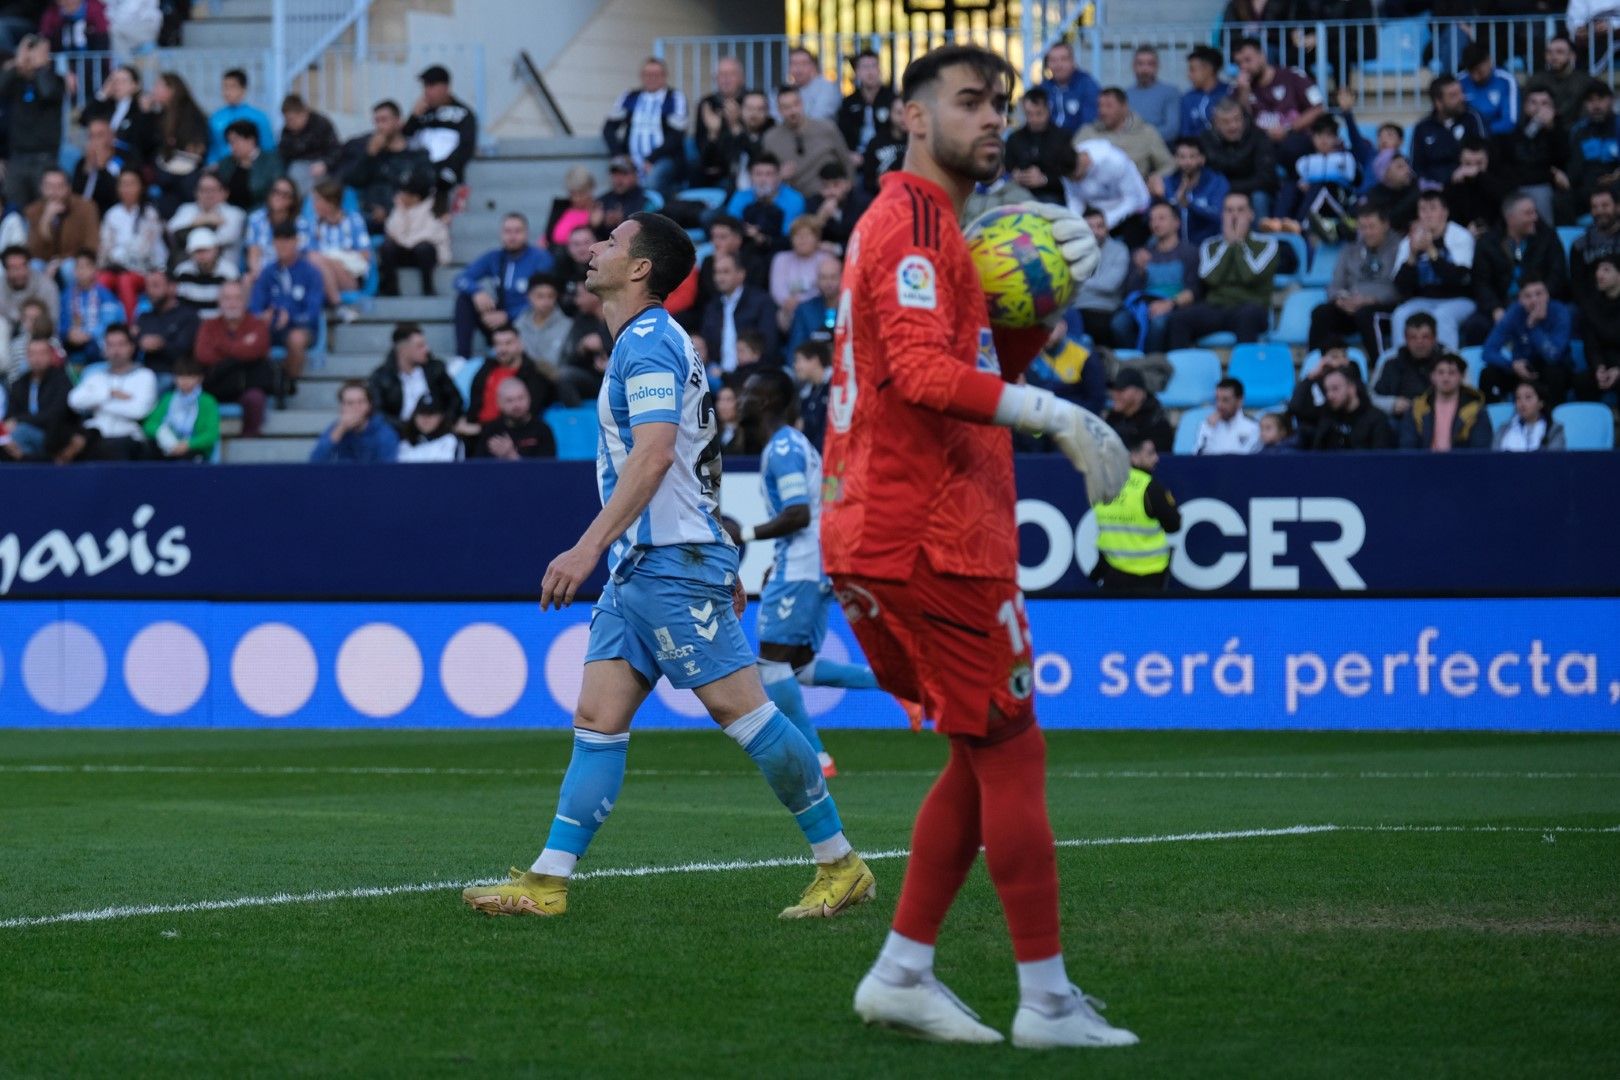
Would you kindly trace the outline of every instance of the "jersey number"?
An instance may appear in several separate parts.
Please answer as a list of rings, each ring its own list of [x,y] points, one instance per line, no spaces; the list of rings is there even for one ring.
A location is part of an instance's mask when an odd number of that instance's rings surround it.
[[[998,620],[1004,627],[1008,634],[1012,654],[1015,658],[1023,655],[1028,647],[1027,621],[1023,597],[1020,592],[1014,599],[1005,601],[998,611]]]
[[[847,432],[851,426],[857,394],[852,319],[852,292],[846,287],[840,297],[834,338],[841,343],[835,362],[834,376],[829,391],[829,418],[836,431]]]

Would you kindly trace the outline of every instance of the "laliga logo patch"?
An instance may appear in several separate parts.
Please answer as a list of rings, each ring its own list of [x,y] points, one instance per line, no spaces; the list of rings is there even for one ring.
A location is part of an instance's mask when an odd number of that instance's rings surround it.
[[[933,311],[937,305],[937,278],[934,268],[929,260],[919,255],[910,255],[901,260],[897,269],[897,297],[899,306]]]

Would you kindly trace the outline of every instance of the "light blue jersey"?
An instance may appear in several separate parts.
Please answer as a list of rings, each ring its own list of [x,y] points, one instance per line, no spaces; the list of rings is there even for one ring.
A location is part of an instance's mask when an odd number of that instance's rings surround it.
[[[764,499],[770,517],[774,518],[793,506],[808,506],[811,518],[806,528],[775,540],[773,580],[785,582],[820,581],[823,575],[819,538],[821,510],[822,458],[810,441],[796,428],[784,425],[771,438],[761,456],[760,473]]]

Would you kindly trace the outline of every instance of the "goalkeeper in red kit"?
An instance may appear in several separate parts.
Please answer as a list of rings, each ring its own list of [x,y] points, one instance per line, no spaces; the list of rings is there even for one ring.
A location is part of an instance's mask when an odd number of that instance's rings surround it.
[[[920,702],[950,743],[950,759],[917,814],[911,854],[891,933],[854,999],[861,1018],[946,1042],[994,1042],[1002,1039],[936,979],[931,968],[938,931],[981,846],[1008,922],[1017,963],[1021,1000],[1011,1028],[1015,1046],[1128,1046],[1137,1037],[1106,1022],[1067,975],[1061,950],[1055,849],[1045,801],[1045,742],[1034,715],[1031,642],[1019,588],[1011,428],[1048,435],[1082,473],[1092,503],[1113,499],[1130,473],[1125,447],[1099,418],[1045,391],[1017,383],[1050,332],[991,330],[985,298],[957,219],[976,182],[999,178],[1013,71],[1003,58],[975,46],[946,46],[913,61],[904,74],[901,107],[908,143],[903,170],[888,174],[848,245],[835,337],[825,453],[822,534],[825,568],[882,688],[904,699]],[[1054,237],[1078,281],[1090,277],[1099,255],[1087,224],[1063,207],[1031,205],[1052,223]]]

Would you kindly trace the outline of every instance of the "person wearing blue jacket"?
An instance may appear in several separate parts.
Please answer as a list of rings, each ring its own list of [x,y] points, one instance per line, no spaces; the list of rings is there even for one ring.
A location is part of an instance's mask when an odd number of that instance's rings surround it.
[[[1230,90],[1229,85],[1220,81],[1219,74],[1225,63],[1225,59],[1220,52],[1206,44],[1192,49],[1187,58],[1188,79],[1191,88],[1182,95],[1180,103],[1180,135],[1198,137],[1211,126],[1211,109],[1227,96]]]
[[[495,329],[512,323],[528,306],[527,293],[532,278],[550,275],[555,267],[554,259],[546,250],[530,243],[528,221],[524,215],[513,212],[503,217],[500,229],[500,246],[479,256],[455,278],[454,332],[457,357],[465,358],[473,356],[473,335],[476,328],[489,341]]]
[[[365,382],[354,379],[345,382],[339,390],[338,398],[340,409],[339,417],[319,438],[310,458],[315,463],[356,463],[395,462],[398,457],[399,438],[393,427],[382,418],[374,415],[370,396]]]
[[[1201,142],[1195,137],[1183,136],[1176,140],[1174,147],[1177,170],[1163,178],[1163,197],[1179,214],[1182,224],[1182,239],[1196,245],[1221,233],[1222,206],[1231,186],[1225,176],[1206,167],[1207,161]]]
[[[272,237],[275,260],[262,268],[255,280],[249,298],[249,310],[264,318],[270,327],[272,345],[286,349],[284,369],[288,392],[295,392],[297,381],[305,367],[309,352],[318,336],[323,309],[324,287],[321,274],[302,253],[299,230],[296,221],[283,221],[273,228]]]
[[[82,251],[75,255],[73,281],[61,295],[58,336],[65,348],[71,365],[80,366],[101,360],[106,331],[109,327],[126,322],[123,305],[111,291],[97,282],[97,258],[94,252]]]
[[[1101,88],[1093,77],[1077,67],[1072,46],[1065,42],[1058,42],[1049,49],[1045,58],[1049,77],[1040,84],[1047,95],[1053,124],[1072,135],[1096,119]]]
[[[258,130],[260,138],[259,144],[261,152],[271,152],[276,146],[275,133],[269,118],[264,112],[245,102],[248,80],[245,71],[231,68],[222,75],[221,95],[226,104],[209,117],[210,145],[207,161],[210,165],[218,164],[230,156],[230,148],[224,133],[231,123],[240,120],[250,120]]]
[[[1546,389],[1548,400],[1557,405],[1565,400],[1572,378],[1570,347],[1574,319],[1569,305],[1551,299],[1547,283],[1540,278],[1528,275],[1520,281],[1517,302],[1509,306],[1488,337],[1483,348],[1484,367],[1479,376],[1479,387],[1488,401],[1511,400],[1520,382],[1536,382]]]
[[[1467,102],[1484,120],[1491,136],[1510,135],[1516,128],[1519,117],[1519,98],[1517,82],[1513,77],[1496,69],[1489,46],[1476,41],[1463,50],[1460,63],[1464,77],[1460,80]]]

